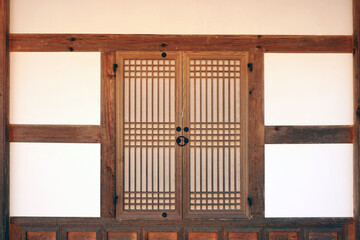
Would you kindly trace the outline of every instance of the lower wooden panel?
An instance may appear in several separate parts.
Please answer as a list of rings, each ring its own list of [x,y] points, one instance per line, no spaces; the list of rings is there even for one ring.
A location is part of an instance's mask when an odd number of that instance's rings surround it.
[[[68,240],[96,240],[96,232],[69,232],[68,235]]]
[[[219,239],[217,237],[218,233],[216,232],[192,232],[188,233],[188,240],[215,240]]]
[[[298,238],[298,234],[295,232],[270,232],[269,235],[269,240],[297,240]]]
[[[229,235],[229,240],[257,240],[258,238],[258,237],[257,233],[253,233],[237,232],[230,232]]]
[[[27,240],[56,240],[56,232],[27,232]]]
[[[148,240],[177,240],[177,233],[175,232],[149,232],[148,235]]]
[[[338,234],[335,232],[330,232],[332,233],[326,232],[320,232],[322,233],[316,232],[310,232],[309,235],[309,240],[337,240],[338,238],[337,239]]]
[[[108,240],[137,240],[138,238],[137,233],[135,232],[109,232],[108,235]]]

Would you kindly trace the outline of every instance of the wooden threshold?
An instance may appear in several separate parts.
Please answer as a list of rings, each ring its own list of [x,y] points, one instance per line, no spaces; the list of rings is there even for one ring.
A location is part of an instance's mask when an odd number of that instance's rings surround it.
[[[262,49],[266,52],[307,53],[353,53],[353,35],[247,35],[171,35],[117,34],[10,34],[10,51],[17,52],[69,52],[76,51],[80,52],[97,51],[120,51],[125,50],[148,51],[246,51],[257,48]]]
[[[353,143],[354,137],[354,130],[353,126],[265,126],[265,144],[290,144],[323,143]]]
[[[9,134],[10,142],[43,142],[66,143],[100,143],[100,126],[92,125],[27,125],[13,124],[10,125]]]

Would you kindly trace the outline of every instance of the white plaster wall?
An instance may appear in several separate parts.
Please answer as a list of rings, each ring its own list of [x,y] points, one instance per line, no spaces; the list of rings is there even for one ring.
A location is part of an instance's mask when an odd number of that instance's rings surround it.
[[[10,123],[15,124],[91,124],[100,125],[100,53],[36,53],[12,52],[10,56]]]
[[[352,54],[286,54],[266,53],[265,58],[265,125],[353,125],[353,83]]]
[[[271,145],[265,145],[265,217],[353,217],[353,144],[273,144]]]
[[[157,0],[101,0],[33,0],[29,1],[19,0],[11,0],[10,31],[14,33],[104,33],[163,34],[295,34],[328,35],[352,34],[352,0],[347,0],[247,0]]]
[[[10,216],[75,217],[100,217],[100,144],[71,144],[49,143],[10,143]]]

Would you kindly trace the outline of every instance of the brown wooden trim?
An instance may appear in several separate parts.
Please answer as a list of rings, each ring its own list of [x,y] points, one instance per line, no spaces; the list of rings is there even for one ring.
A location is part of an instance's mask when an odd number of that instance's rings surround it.
[[[249,102],[249,145],[248,149],[249,159],[249,197],[253,199],[253,204],[250,210],[251,212],[251,216],[255,218],[264,218],[264,53],[260,50],[250,52],[249,59],[249,63],[252,63],[253,67],[253,71],[249,73],[249,82],[248,86]]]
[[[354,135],[353,126],[265,126],[265,144],[274,144],[309,143],[353,143]]]
[[[151,228],[162,227],[166,228],[171,227],[201,227],[205,228],[218,227],[291,227],[297,226],[316,227],[327,227],[344,226],[348,224],[352,224],[355,220],[352,218],[264,218],[221,220],[188,219],[176,220],[123,220],[119,221],[113,218],[89,218],[43,217],[10,217],[10,223],[18,225],[25,228],[47,228],[56,226],[63,227],[93,228],[94,227],[119,227],[123,228],[140,227]]]
[[[43,142],[66,143],[100,143],[100,127],[96,125],[25,125],[15,124],[10,126],[9,134],[10,142]]]
[[[92,51],[121,51],[125,50],[146,51],[216,51],[249,51],[250,49],[259,48],[263,49],[267,52],[290,52],[294,53],[319,52],[342,53],[351,53],[353,50],[353,37],[350,35],[344,35],[336,36],[330,35],[326,36],[302,35],[157,35],[113,34],[10,34],[10,51],[34,52],[77,51],[83,52]]]
[[[353,63],[353,82],[354,104],[354,159],[353,172],[354,182],[353,186],[354,200],[354,206],[355,228],[355,239],[360,239],[360,166],[359,159],[360,161],[359,148],[359,133],[360,129],[359,125],[360,97],[360,89],[359,85],[360,79],[360,20],[360,0],[353,0],[353,44],[354,48]]]
[[[115,62],[115,52],[105,52],[101,54],[101,110],[101,167],[101,217],[115,217],[115,206],[112,198],[115,196],[115,74],[113,70],[113,65]]]
[[[0,3],[0,239],[9,239],[9,136],[8,132],[9,114],[9,18],[10,12],[9,10],[10,0],[1,0]]]

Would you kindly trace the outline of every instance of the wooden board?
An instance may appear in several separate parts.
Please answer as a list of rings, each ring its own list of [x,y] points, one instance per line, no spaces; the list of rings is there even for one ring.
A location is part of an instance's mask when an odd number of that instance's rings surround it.
[[[278,143],[291,144],[295,143],[298,144],[321,143],[352,143],[354,139],[354,130],[353,126],[267,126],[265,129],[265,143],[268,144],[280,144]]]
[[[9,239],[9,166],[9,138],[8,134],[9,112],[9,27],[10,5],[9,0],[1,0],[0,3],[0,239]]]
[[[11,124],[9,131],[9,142],[43,142],[66,143],[100,143],[100,127],[96,125],[33,125]]]
[[[257,48],[265,50],[267,52],[290,52],[294,53],[307,52],[312,52],[351,53],[353,50],[352,36],[322,36],[288,35],[143,35],[99,34],[10,34],[10,51],[36,52],[75,51],[158,51],[246,51]]]

